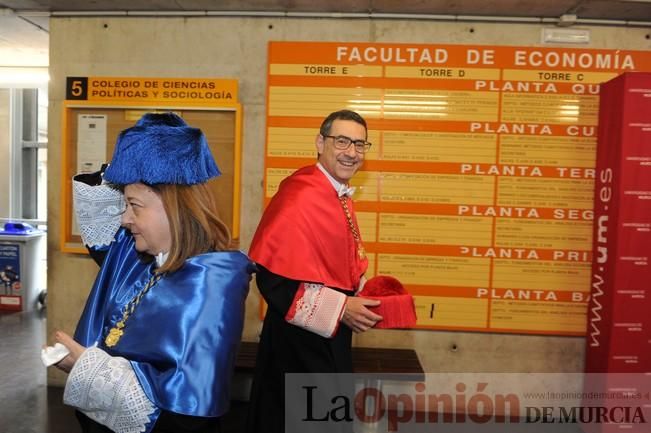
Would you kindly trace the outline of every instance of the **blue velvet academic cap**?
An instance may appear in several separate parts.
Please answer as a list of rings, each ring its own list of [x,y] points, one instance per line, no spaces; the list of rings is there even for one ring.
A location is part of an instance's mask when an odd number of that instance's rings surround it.
[[[209,179],[221,174],[211,154],[205,137],[200,129],[188,126],[183,119],[173,113],[146,113],[134,126],[123,131],[119,135],[111,162],[104,174],[104,179],[112,184],[125,185],[136,183],[155,184],[170,184],[191,185],[205,182]]]

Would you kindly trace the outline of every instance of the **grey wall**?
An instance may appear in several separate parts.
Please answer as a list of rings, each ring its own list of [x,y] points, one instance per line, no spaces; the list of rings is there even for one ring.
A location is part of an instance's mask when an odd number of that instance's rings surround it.
[[[10,185],[11,159],[11,150],[10,105],[11,101],[10,94],[10,89],[0,89],[0,218],[6,218],[10,217],[9,211],[10,207]]]
[[[271,40],[314,41],[447,43],[530,46],[539,45],[541,26],[528,24],[452,23],[426,21],[250,18],[52,18],[50,26],[49,188],[48,285],[48,334],[57,329],[73,332],[97,268],[88,257],[60,253],[59,247],[61,165],[60,152],[62,102],[65,98],[65,76],[206,77],[239,79],[241,102],[244,110],[241,248],[247,250],[262,210],[262,179],[265,136],[265,106],[267,42]],[[576,338],[425,331],[372,331],[354,339],[356,345],[386,347],[414,347],[427,371],[556,372],[577,372],[583,369],[584,338]],[[648,50],[651,46],[644,29],[593,27],[590,48]],[[258,316],[258,292],[254,289],[248,299],[244,340],[256,340],[260,327]],[[63,375],[51,370],[49,379],[52,384],[63,384]]]

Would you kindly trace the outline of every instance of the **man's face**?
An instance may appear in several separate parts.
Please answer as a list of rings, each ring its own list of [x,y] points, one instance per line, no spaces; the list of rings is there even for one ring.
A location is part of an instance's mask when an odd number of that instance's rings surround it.
[[[364,154],[356,152],[354,144],[352,144],[345,150],[340,150],[335,147],[333,138],[325,137],[318,135],[315,142],[319,156],[318,160],[330,175],[334,177],[339,183],[348,184],[352,177],[361,166],[364,159]],[[367,135],[364,126],[351,120],[344,120],[338,119],[333,122],[330,130],[327,135],[336,137],[339,136],[344,136],[354,140],[367,140]]]

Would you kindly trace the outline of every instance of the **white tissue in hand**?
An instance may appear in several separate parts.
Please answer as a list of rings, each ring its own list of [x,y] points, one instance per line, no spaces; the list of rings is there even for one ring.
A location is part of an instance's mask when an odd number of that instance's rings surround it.
[[[68,349],[61,343],[57,343],[53,346],[49,346],[43,349],[42,348],[41,357],[42,361],[45,366],[48,367],[55,364],[59,362],[64,358],[70,353]]]

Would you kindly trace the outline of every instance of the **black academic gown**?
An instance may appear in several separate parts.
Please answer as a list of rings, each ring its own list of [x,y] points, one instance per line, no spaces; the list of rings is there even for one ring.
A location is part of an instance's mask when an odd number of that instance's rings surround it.
[[[352,356],[351,352],[352,330],[341,322],[334,338],[326,338],[286,322],[285,317],[301,282],[278,276],[258,264],[256,279],[258,287],[268,305],[261,335],[251,395],[249,415],[247,422],[247,433],[285,433],[284,413],[285,391],[285,373],[352,373]],[[350,296],[354,292],[340,291]],[[295,404],[303,405],[302,401]]]

